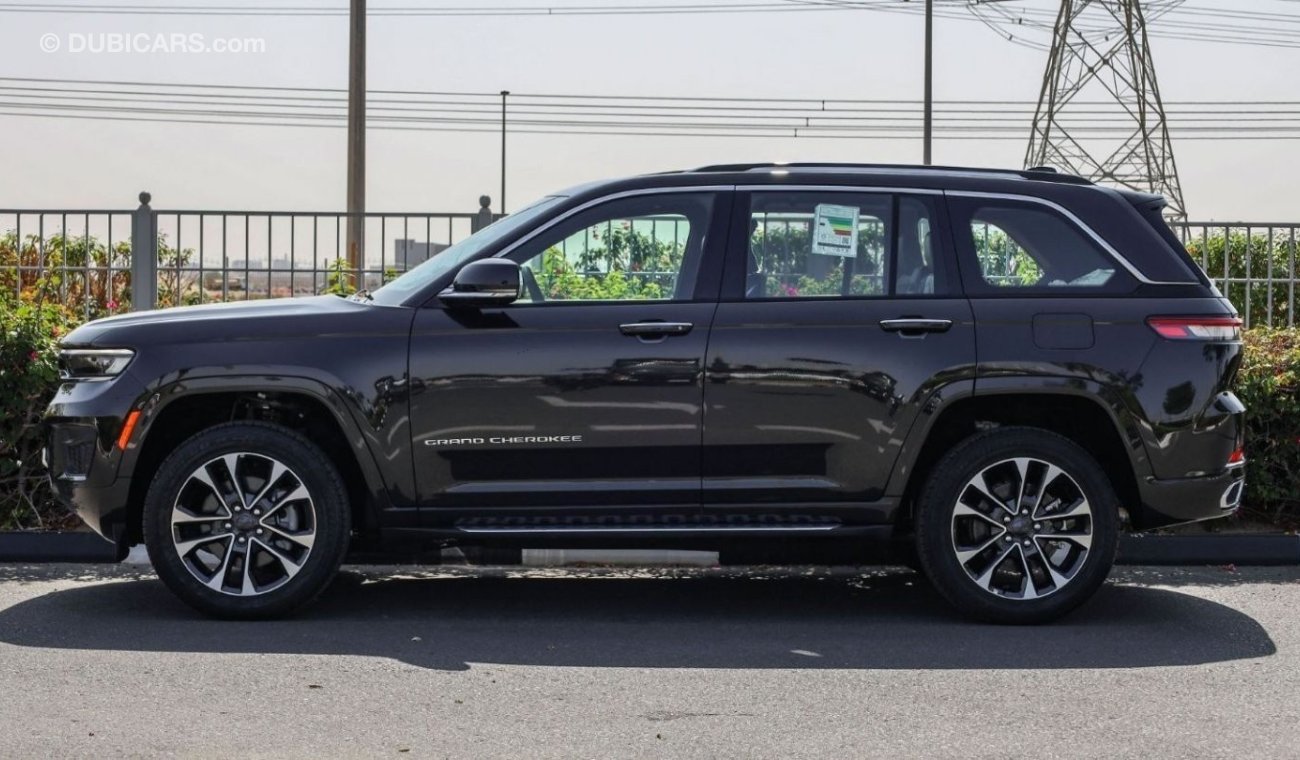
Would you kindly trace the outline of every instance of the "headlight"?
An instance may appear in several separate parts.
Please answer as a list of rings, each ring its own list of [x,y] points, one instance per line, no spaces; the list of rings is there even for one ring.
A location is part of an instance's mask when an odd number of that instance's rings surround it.
[[[134,355],[134,351],[127,349],[64,349],[59,352],[59,364],[61,376],[65,379],[76,380],[104,380],[118,375],[128,366]]]

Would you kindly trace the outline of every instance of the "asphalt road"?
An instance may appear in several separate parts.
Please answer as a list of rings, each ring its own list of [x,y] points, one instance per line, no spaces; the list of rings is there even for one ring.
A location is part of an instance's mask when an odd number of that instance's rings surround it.
[[[915,574],[895,570],[820,573],[762,571],[743,578],[724,571],[483,571],[350,568],[314,609],[293,620],[264,623],[215,622],[192,614],[140,567],[0,565],[0,755],[7,757],[169,755],[204,757],[914,757],[1300,757],[1300,568],[1122,569],[1094,601],[1058,625],[1030,628],[985,627],[960,620]]]

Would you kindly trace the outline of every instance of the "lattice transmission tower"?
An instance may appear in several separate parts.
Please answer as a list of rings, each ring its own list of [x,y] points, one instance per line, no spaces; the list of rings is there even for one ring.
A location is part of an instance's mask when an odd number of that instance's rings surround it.
[[[1168,201],[1167,215],[1185,220],[1186,210],[1147,33],[1147,21],[1182,3],[1176,0],[1061,0],[1025,161],[1027,166],[1052,166],[1100,181],[1163,195]]]

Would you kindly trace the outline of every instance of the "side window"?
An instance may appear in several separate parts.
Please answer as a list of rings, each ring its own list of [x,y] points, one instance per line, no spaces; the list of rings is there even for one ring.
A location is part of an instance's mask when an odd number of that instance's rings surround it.
[[[689,300],[692,295],[712,205],[711,193],[687,193],[672,195],[635,197],[611,202],[578,214],[521,246],[511,257],[521,264],[524,292],[518,303],[598,301],[654,301]]]
[[[745,298],[750,300],[852,297],[882,297],[895,294],[918,295],[937,293],[932,230],[934,215],[929,199],[878,194],[823,192],[754,192],[750,194],[749,237],[746,255]]]
[[[982,202],[972,203],[969,218],[971,241],[983,289],[987,291],[1028,291],[1045,292],[1067,288],[1078,288],[1114,290],[1122,281],[1115,262],[1096,242],[1069,220],[1051,210],[1026,203],[1002,202],[990,203]]]

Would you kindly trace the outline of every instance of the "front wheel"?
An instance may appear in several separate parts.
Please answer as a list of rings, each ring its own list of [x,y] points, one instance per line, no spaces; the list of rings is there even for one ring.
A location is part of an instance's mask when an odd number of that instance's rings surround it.
[[[1104,471],[1088,453],[1068,439],[1041,429],[999,428],[967,438],[938,462],[919,499],[916,537],[918,554],[926,572],[940,593],[966,615],[996,623],[1040,623],[1059,617],[1087,600],[1103,584],[1113,564],[1118,537],[1118,500]]]
[[[310,602],[323,591],[337,571],[346,550],[350,530],[348,502],[344,483],[326,455],[306,438],[286,428],[261,422],[234,422],[207,429],[186,440],[161,464],[147,493],[143,517],[144,536],[150,559],[161,580],[185,602],[210,615],[232,618],[260,618],[286,614]]]

